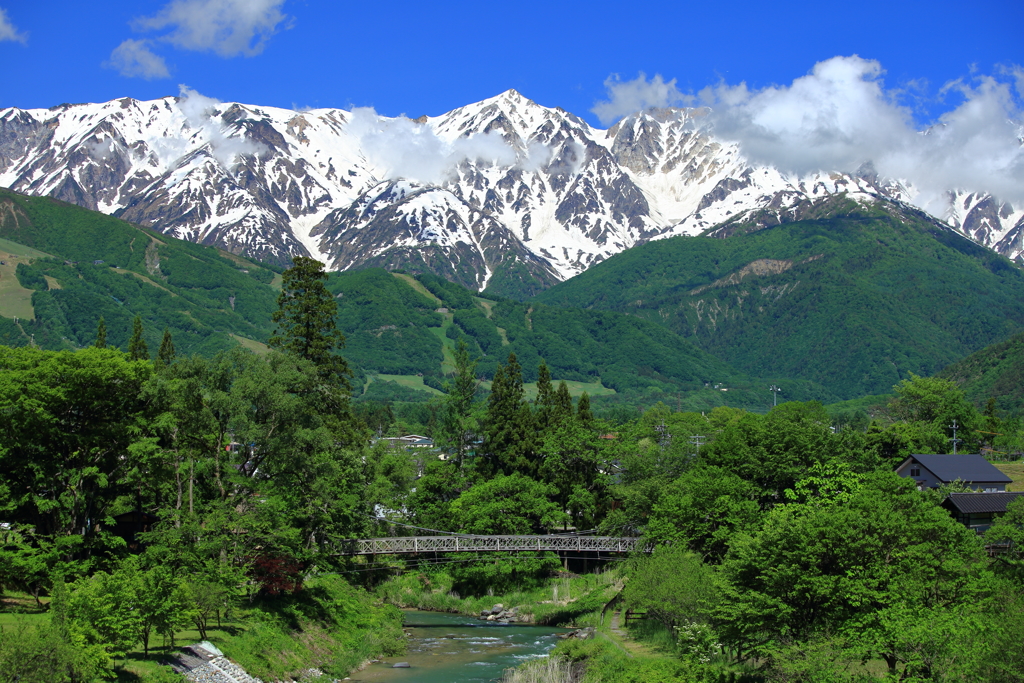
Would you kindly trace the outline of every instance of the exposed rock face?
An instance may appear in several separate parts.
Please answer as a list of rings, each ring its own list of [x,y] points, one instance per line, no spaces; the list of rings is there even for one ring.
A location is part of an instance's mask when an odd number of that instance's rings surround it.
[[[747,163],[735,145],[716,140],[701,129],[706,109],[654,109],[625,118],[609,130],[596,129],[564,110],[542,107],[511,90],[496,97],[416,122],[380,119],[378,128],[401,124],[414,132],[397,154],[403,164],[421,151],[413,142],[427,141],[447,166],[428,183],[395,169],[395,155],[381,154],[382,138],[359,127],[353,112],[326,109],[304,112],[172,97],[146,102],[127,98],[102,104],[64,105],[47,110],[0,109],[0,185],[30,194],[46,195],[110,213],[169,234],[282,264],[295,255],[313,255],[337,270],[372,265],[434,271],[473,288],[510,289],[523,296],[571,276],[616,253],[642,242],[680,234],[695,235],[740,218],[747,231],[808,215],[817,201],[841,192],[862,201],[907,201],[913,190],[879,178],[868,165],[855,174],[825,173],[799,178]],[[952,194],[944,220],[971,239],[1017,259],[1024,248],[1024,212],[987,196]],[[715,230],[719,238],[731,235],[735,224]]]

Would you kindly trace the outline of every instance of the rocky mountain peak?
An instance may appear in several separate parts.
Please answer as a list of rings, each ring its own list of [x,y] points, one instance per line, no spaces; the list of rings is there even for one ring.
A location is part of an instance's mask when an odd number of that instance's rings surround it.
[[[707,109],[658,108],[628,116],[607,130],[596,129],[572,113],[538,104],[512,89],[493,97],[438,116],[406,121],[383,119],[369,132],[353,128],[355,113],[334,109],[296,111],[237,103],[220,103],[192,93],[150,101],[129,99],[33,110],[0,109],[0,185],[31,194],[46,195],[105,211],[168,233],[280,263],[297,254],[317,256],[337,270],[371,264],[434,270],[470,287],[492,286],[515,295],[571,276],[612,255],[644,241],[682,234],[695,235],[748,214],[765,224],[783,220],[823,197],[843,193],[863,201],[908,201],[914,189],[880,177],[868,166],[854,174],[820,173],[798,178],[746,161],[735,144],[715,139],[700,123]],[[1024,212],[988,197],[953,193],[944,219],[965,235],[1012,258],[1020,258],[1024,236]],[[412,170],[432,168],[430,183]]]

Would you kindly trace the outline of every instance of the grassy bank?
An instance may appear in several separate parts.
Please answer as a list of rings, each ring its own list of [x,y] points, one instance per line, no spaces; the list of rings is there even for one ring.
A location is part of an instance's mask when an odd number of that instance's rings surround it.
[[[372,595],[336,576],[312,578],[297,594],[274,597],[243,604],[210,620],[205,637],[252,675],[265,680],[299,679],[304,671],[315,668],[330,676],[343,678],[367,659],[402,654],[406,644],[402,628],[402,615],[396,607],[382,603]],[[175,632],[173,641],[155,636],[151,641],[148,655],[138,646],[116,661],[112,674],[118,681],[184,681],[160,663],[183,645],[204,639],[196,628],[181,628]],[[0,612],[0,627],[7,633],[33,631],[50,623],[50,612],[37,608],[31,598],[18,594],[6,594]],[[0,638],[0,663],[8,657],[19,658],[19,652],[5,651],[18,644]]]
[[[390,579],[377,587],[375,593],[381,600],[396,607],[465,614],[477,616],[483,611],[501,603],[506,609],[516,608],[531,623],[556,626],[577,626],[590,625],[594,619],[599,619],[601,610],[622,588],[616,568],[601,573],[550,578],[537,587],[501,594],[462,597],[454,588],[454,578],[446,572],[408,572]]]

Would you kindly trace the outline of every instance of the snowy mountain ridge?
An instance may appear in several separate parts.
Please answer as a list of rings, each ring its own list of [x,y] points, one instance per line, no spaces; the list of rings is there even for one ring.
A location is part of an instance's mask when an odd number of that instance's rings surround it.
[[[914,190],[904,183],[878,180],[867,168],[858,174],[822,173],[796,179],[773,168],[748,164],[735,144],[720,141],[702,131],[700,109],[653,109],[630,116],[604,131],[570,113],[538,105],[512,90],[439,116],[416,119],[378,117],[371,109],[301,111],[219,102],[184,89],[181,96],[145,102],[127,98],[101,104],[63,105],[47,110],[0,109],[0,185],[28,194],[52,196],[184,238],[282,264],[292,255],[315,255],[335,271],[369,265],[431,270],[470,287],[514,294],[536,292],[636,244],[673,235],[697,235],[726,220],[754,211],[779,217],[799,205],[842,192],[863,201],[913,202]],[[1024,211],[984,195],[951,193],[947,213],[936,217],[975,241],[1019,261],[1024,250]]]

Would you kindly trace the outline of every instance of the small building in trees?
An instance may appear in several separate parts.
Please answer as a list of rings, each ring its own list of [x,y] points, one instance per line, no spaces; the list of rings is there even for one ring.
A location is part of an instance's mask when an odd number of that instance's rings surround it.
[[[915,454],[906,459],[896,470],[897,475],[914,479],[921,490],[934,488],[958,482],[976,491],[989,492],[1005,492],[1006,487],[1012,480],[979,454],[936,455],[926,454]]]
[[[949,494],[942,504],[958,521],[979,534],[983,533],[1000,517],[1006,513],[1008,505],[1024,496],[1024,492],[1002,492],[962,492]]]

